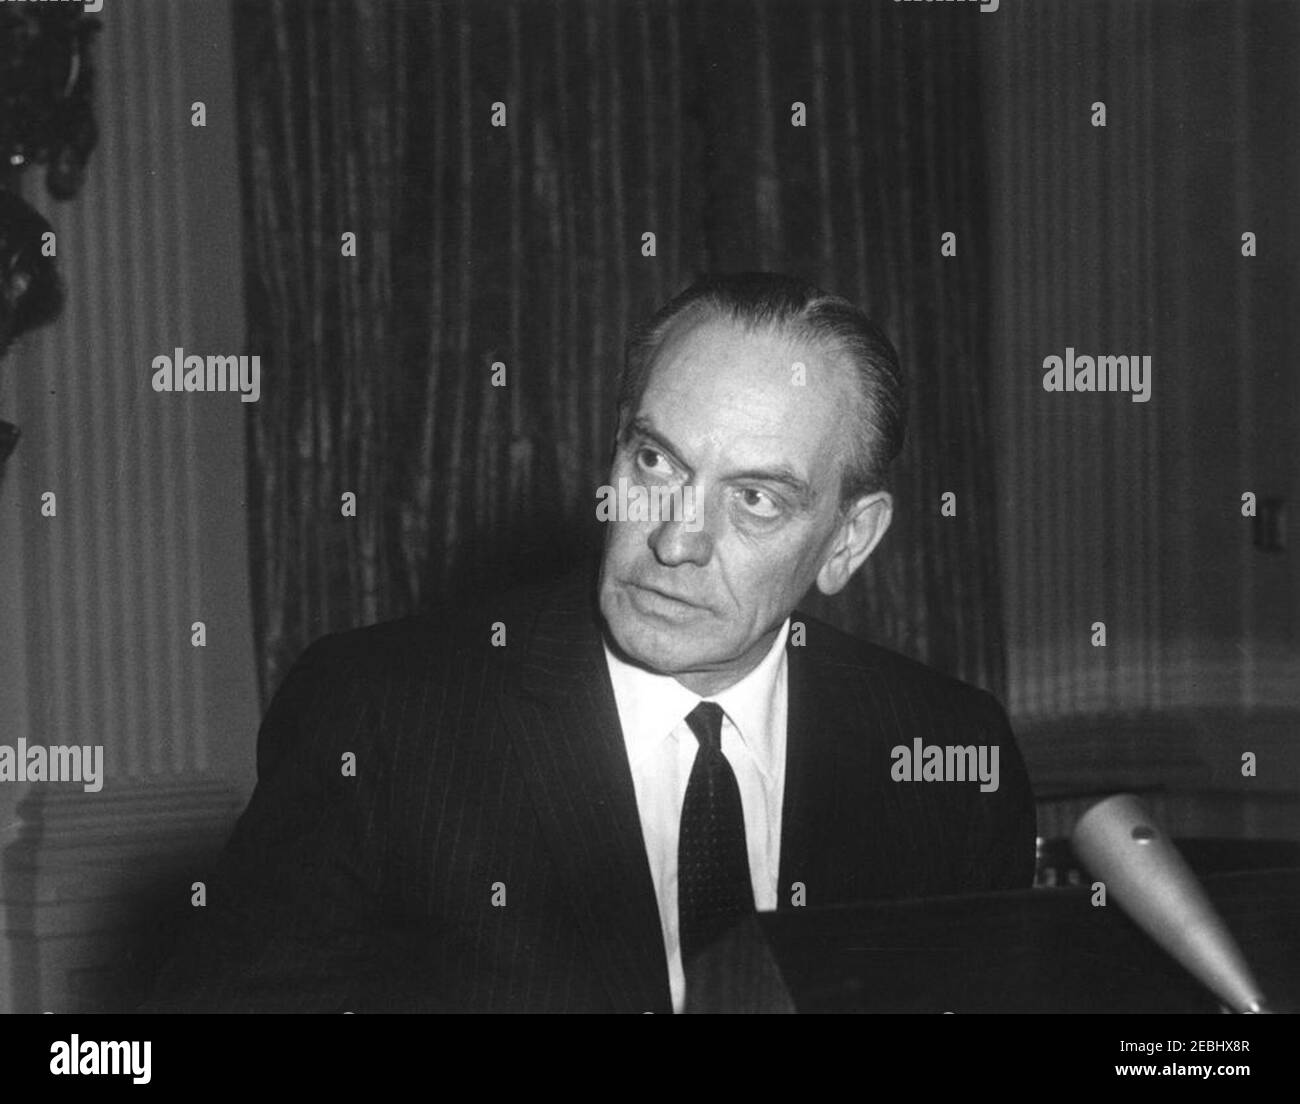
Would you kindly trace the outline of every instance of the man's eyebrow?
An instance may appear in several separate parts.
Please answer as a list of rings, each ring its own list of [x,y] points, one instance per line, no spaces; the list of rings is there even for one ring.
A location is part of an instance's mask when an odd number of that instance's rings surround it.
[[[815,497],[810,485],[786,466],[767,469],[752,469],[730,474],[726,477],[728,481],[748,481],[774,483],[786,487],[798,500],[801,506],[808,506]]]
[[[638,415],[628,424],[624,437],[625,442],[635,436],[641,437],[651,441],[680,463],[689,468],[682,458],[682,453],[674,444],[653,428],[649,420],[642,415]]]
[[[728,482],[746,481],[771,483],[785,487],[797,499],[800,506],[806,508],[817,498],[808,482],[786,465],[779,465],[772,468],[756,468],[727,474],[724,478]],[[625,440],[637,435],[651,441],[683,465],[680,450],[655,429],[644,416],[637,416],[628,425],[625,435]]]

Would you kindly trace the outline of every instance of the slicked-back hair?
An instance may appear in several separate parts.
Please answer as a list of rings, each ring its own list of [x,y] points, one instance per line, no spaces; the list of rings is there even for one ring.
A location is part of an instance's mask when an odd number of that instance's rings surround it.
[[[826,293],[809,282],[776,273],[754,273],[706,275],[669,302],[628,337],[618,399],[620,436],[639,407],[656,355],[677,322],[723,319],[737,323],[747,330],[768,330],[796,340],[806,340],[854,372],[858,393],[857,426],[851,433],[840,489],[841,508],[859,496],[882,488],[889,466],[903,446],[906,416],[906,395],[897,353],[887,336],[863,311],[844,298]]]

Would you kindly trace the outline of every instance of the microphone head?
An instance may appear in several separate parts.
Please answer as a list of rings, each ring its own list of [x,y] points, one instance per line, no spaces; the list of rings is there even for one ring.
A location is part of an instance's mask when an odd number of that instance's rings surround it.
[[[1078,857],[1092,875],[1105,884],[1108,901],[1112,897],[1136,924],[1236,1012],[1266,1012],[1263,996],[1227,926],[1209,900],[1201,884],[1165,832],[1135,795],[1119,794],[1093,805],[1077,822],[1071,842]]]

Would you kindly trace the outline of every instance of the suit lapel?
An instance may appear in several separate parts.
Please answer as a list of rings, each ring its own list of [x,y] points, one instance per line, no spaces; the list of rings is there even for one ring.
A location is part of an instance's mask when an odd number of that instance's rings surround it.
[[[521,655],[513,692],[503,699],[503,712],[541,820],[541,826],[587,940],[616,1007],[627,1011],[668,1010],[671,1004],[657,903],[640,825],[634,787],[596,621],[589,573],[566,580],[550,606],[543,609]]]
[[[792,908],[793,883],[803,883],[806,905],[838,903],[851,898],[860,860],[861,841],[853,839],[853,827],[869,810],[881,808],[871,782],[879,773],[867,770],[865,724],[852,681],[863,678],[863,671],[829,661],[811,638],[802,647],[788,646],[787,746],[778,901],[778,909]]]

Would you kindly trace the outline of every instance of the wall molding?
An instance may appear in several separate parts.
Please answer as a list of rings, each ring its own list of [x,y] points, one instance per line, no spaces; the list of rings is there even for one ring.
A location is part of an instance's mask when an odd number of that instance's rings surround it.
[[[141,999],[163,946],[188,908],[192,881],[203,880],[224,843],[243,802],[235,786],[221,778],[197,777],[107,787],[98,794],[85,793],[78,785],[49,784],[31,787],[19,806],[18,836],[4,851],[0,914],[9,967],[0,987],[11,989],[12,1012],[75,1012],[125,1010]]]
[[[1015,727],[1035,791],[1039,813],[1039,835],[1049,839],[1069,835],[1078,816],[1097,800],[1116,792],[1136,792],[1145,799],[1172,835],[1235,838],[1300,839],[1300,745],[1294,737],[1300,726],[1300,709],[1243,709],[1224,707],[1098,714],[1021,721]],[[1241,775],[1242,753],[1253,752],[1257,760],[1255,777]]]

